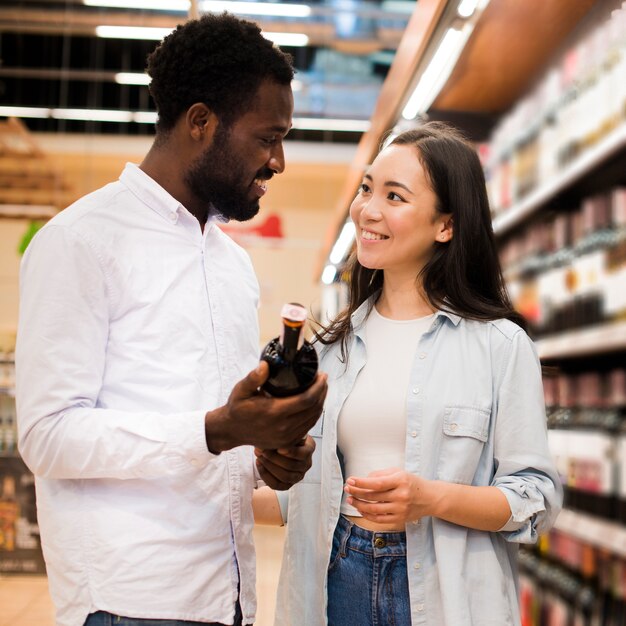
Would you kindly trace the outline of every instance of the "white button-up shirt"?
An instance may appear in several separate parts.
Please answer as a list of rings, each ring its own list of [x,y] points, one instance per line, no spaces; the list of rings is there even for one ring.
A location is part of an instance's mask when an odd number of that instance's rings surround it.
[[[535,542],[539,533],[549,529],[562,504],[562,489],[548,446],[540,366],[534,347],[525,332],[509,320],[473,321],[439,311],[431,326],[416,345],[406,400],[407,422],[405,470],[428,479],[478,486],[497,486],[507,498],[512,517],[499,532],[476,531],[438,518],[424,517],[420,523],[406,524],[408,574],[412,626],[520,626],[517,586],[517,544]],[[367,340],[363,326],[370,302],[365,302],[352,316],[353,329],[347,365],[342,359],[339,342],[322,349],[320,368],[328,373],[328,391],[323,416],[311,432],[317,443],[312,467],[302,481],[289,490],[287,536],[278,594],[276,626],[326,626],[326,581],[334,531],[339,516],[344,480],[342,463],[337,453],[337,420],[342,407],[367,359]]]
[[[22,262],[20,315],[16,356],[19,450],[36,477],[38,516],[51,593],[56,606],[58,626],[81,626],[89,613],[98,610],[134,617],[233,623],[239,583],[236,563],[241,573],[240,599],[245,623],[255,620],[255,576],[251,499],[255,484],[252,448],[245,446],[214,456],[206,450],[204,413],[224,404],[234,384],[258,364],[258,284],[247,254],[210,221],[202,232],[197,221],[183,206],[136,166],[129,164],[117,181],[85,197],[52,219],[30,243]]]

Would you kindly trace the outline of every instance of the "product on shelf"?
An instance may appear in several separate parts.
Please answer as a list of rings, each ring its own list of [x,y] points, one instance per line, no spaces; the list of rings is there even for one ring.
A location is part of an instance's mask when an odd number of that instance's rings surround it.
[[[626,192],[626,188],[618,187],[583,199],[576,209],[556,214],[552,213],[531,225],[519,235],[510,237],[501,251],[503,265],[513,303],[527,319],[536,337],[608,322],[626,320]]]

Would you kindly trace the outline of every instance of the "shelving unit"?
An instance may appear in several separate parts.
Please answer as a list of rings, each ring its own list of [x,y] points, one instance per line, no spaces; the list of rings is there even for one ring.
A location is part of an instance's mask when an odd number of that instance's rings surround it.
[[[568,534],[594,546],[607,550],[622,558],[626,558],[626,528],[622,524],[607,521],[582,513],[564,509],[556,520],[555,529]]]
[[[545,360],[561,359],[626,350],[626,322],[618,321],[579,329],[539,339],[535,343],[540,359]]]
[[[507,209],[493,220],[494,233],[498,236],[503,235],[523,222],[526,218],[539,211],[558,194],[564,191],[574,183],[600,166],[608,159],[620,151],[626,149],[626,124],[623,124],[608,135],[564,169],[546,185],[539,187],[531,192],[519,202]]]

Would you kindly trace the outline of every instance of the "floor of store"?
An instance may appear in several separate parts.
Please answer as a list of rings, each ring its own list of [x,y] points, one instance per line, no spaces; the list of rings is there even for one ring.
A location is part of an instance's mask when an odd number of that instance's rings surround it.
[[[54,626],[53,606],[48,591],[47,578],[38,576],[1,576],[0,581],[0,626]],[[275,593],[281,562],[284,537],[284,529],[268,527],[256,527],[255,532],[258,568],[257,583],[258,608],[255,626],[272,626],[275,607]]]

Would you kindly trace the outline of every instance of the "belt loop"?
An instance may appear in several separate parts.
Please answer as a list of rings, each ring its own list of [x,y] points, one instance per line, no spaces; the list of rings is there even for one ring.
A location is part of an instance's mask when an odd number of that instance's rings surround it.
[[[347,549],[346,547],[351,535],[351,532],[354,526],[354,523],[342,516],[343,520],[348,523],[348,527],[344,533],[342,538],[339,552],[341,557],[344,558],[347,556]]]

